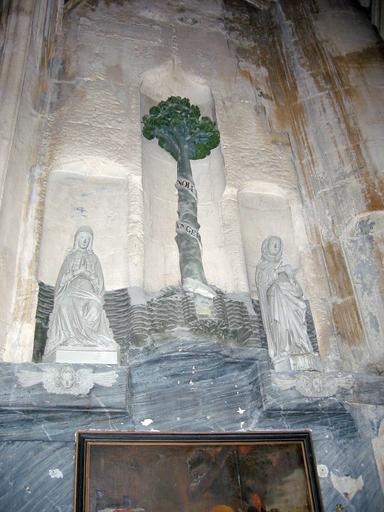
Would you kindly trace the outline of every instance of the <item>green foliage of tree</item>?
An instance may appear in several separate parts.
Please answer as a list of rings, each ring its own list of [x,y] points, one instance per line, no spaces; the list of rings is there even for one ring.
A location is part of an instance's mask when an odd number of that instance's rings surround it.
[[[160,146],[172,155],[175,160],[179,160],[182,151],[186,150],[186,157],[193,160],[203,159],[210,154],[211,150],[217,147],[220,142],[220,134],[214,123],[209,117],[201,116],[199,107],[191,104],[189,99],[177,96],[171,96],[166,100],[151,108],[148,115],[143,117],[143,136],[149,140],[157,138]]]

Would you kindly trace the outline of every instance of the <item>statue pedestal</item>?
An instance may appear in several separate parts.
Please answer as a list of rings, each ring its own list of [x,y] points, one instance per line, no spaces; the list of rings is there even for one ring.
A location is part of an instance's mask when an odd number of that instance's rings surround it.
[[[322,371],[321,362],[318,354],[314,353],[308,353],[304,354],[294,354],[279,358],[273,360],[273,365],[276,372],[302,371],[311,370]]]
[[[80,346],[63,346],[65,347],[60,347],[54,352],[47,357],[44,357],[44,362],[68,363],[75,364],[120,364],[120,357],[119,348],[104,348]]]

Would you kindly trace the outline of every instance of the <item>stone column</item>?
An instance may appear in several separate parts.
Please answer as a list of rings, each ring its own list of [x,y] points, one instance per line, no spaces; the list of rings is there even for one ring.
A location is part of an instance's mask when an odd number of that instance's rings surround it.
[[[39,83],[44,51],[50,43],[48,26],[52,24],[54,34],[61,0],[10,0],[1,52],[2,66],[0,74],[0,88],[2,92],[0,100],[0,113],[2,121],[0,129],[0,235],[2,242],[0,257],[1,278],[0,285],[0,359],[11,361],[21,361],[30,360],[33,348],[33,341],[36,288],[35,268],[34,263],[37,243],[35,215],[38,202],[38,192],[36,186],[40,176],[40,168],[38,164],[38,149],[41,136],[40,132],[44,116],[35,109],[38,103]]]

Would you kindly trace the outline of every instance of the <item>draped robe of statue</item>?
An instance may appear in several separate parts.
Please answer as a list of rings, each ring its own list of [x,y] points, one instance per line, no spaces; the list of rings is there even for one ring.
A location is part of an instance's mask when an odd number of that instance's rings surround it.
[[[258,291],[263,323],[266,331],[270,356],[274,362],[294,355],[314,353],[307,331],[306,318],[306,304],[303,298],[303,292],[296,280],[291,266],[282,264],[282,242],[279,237],[271,236],[263,241],[261,250],[262,256],[256,268],[256,286]]]
[[[72,251],[66,256],[60,270],[55,287],[54,307],[50,317],[47,345],[45,351],[46,357],[60,347],[70,347],[79,346],[83,347],[112,348],[116,347],[106,314],[103,308],[104,284],[102,269],[99,261],[92,248],[93,242],[93,231],[87,226],[82,226],[76,233]]]

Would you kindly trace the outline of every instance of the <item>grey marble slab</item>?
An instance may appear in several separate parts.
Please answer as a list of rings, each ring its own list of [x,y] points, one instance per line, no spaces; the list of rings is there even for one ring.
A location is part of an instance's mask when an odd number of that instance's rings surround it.
[[[71,512],[73,508],[74,466],[74,443],[68,443],[20,441],[16,442],[0,442],[0,511],[5,512]]]
[[[375,385],[380,390],[381,378],[339,373],[300,372],[276,375],[271,371],[265,351],[254,347],[235,347],[205,339],[183,337],[178,333],[152,347],[138,348],[129,352],[129,366],[116,369],[118,378],[111,387],[94,386],[87,395],[51,394],[39,383],[26,389],[19,386],[17,371],[39,371],[45,366],[0,364],[0,512],[36,511],[43,512],[72,512],[75,432],[79,430],[126,431],[191,431],[196,432],[227,431],[311,430],[317,462],[327,468],[327,474],[320,481],[325,510],[334,512],[339,504],[349,512],[383,512],[384,504],[371,441],[381,420],[380,409],[373,413],[368,400],[369,388]],[[332,475],[364,483],[354,496],[343,495],[334,485]],[[376,426],[368,435],[364,429],[367,422],[366,407],[370,407],[370,417]],[[111,368],[91,366],[92,371],[101,372]],[[379,401],[379,391],[374,400]]]
[[[15,410],[0,411],[0,441],[14,441],[21,440],[50,442],[55,441],[69,442],[74,440],[76,431],[83,430],[93,430],[114,431],[119,430],[130,431],[134,430],[134,424],[131,417],[127,412],[123,413],[111,412],[107,410],[88,411],[71,411],[67,410],[54,412],[33,410],[21,411]]]
[[[140,429],[146,422],[150,428],[164,430],[240,430],[248,423],[250,418],[261,406],[257,380],[257,361],[255,351],[228,348],[218,343],[206,343],[179,339],[154,350],[147,358],[139,357],[131,363],[132,413],[136,421],[136,428]]]

